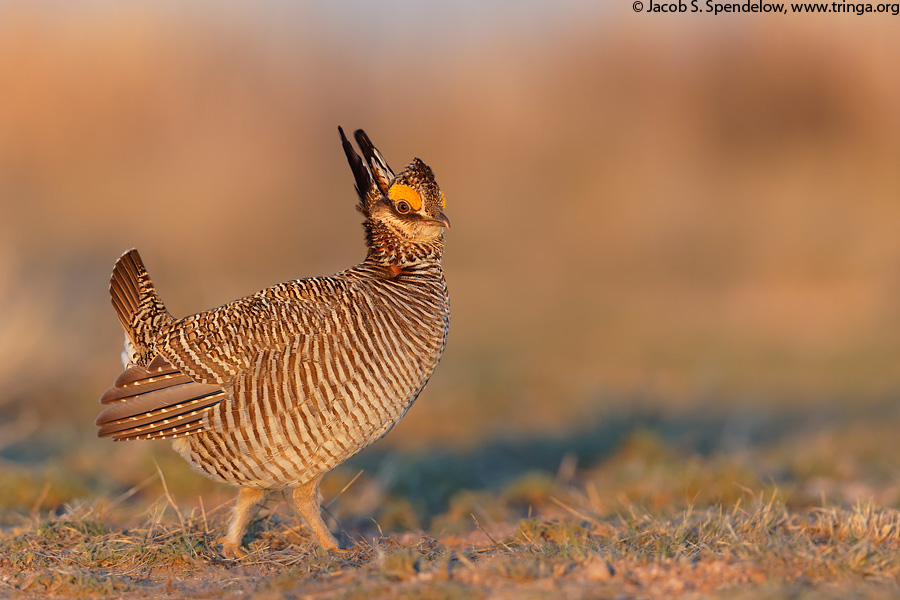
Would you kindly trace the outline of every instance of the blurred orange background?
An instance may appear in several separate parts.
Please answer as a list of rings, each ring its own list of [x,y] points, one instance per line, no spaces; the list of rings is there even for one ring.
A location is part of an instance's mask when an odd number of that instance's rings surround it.
[[[339,144],[337,127],[365,129],[396,169],[417,155],[434,168],[452,221],[445,262],[454,318],[446,357],[417,405],[384,443],[402,447],[467,446],[500,436],[530,436],[573,430],[609,414],[644,407],[664,411],[828,406],[881,402],[900,391],[900,168],[900,47],[896,18],[885,15],[650,15],[633,13],[629,2],[420,5],[392,2],[289,3],[175,2],[3,3],[0,7],[0,356],[0,450],[60,437],[111,450],[93,437],[97,399],[118,373],[122,335],[108,300],[107,281],[115,258],[130,246],[139,248],[170,311],[181,316],[216,306],[282,280],[336,272],[364,258],[352,178]]]

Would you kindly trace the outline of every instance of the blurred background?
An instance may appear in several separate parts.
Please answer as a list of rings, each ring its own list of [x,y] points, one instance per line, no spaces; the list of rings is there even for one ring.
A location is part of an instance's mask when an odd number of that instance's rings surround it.
[[[637,15],[626,2],[381,2],[79,2],[0,2],[0,488],[0,507],[33,511],[127,489],[155,473],[154,459],[186,503],[200,492],[230,498],[231,491],[194,476],[165,443],[118,444],[94,438],[98,398],[119,372],[122,334],[108,300],[108,277],[115,259],[129,247],[139,248],[170,311],[177,317],[210,308],[283,280],[336,272],[364,258],[364,245],[352,180],[336,129],[364,128],[396,169],[417,155],[434,168],[451,218],[445,262],[453,309],[451,334],[444,360],[418,403],[387,438],[333,476],[332,495],[360,468],[379,493],[408,498],[418,514],[441,515],[464,490],[490,492],[521,481],[528,504],[539,503],[541,486],[574,481],[627,492],[647,503],[726,498],[746,487],[779,484],[801,502],[827,495],[843,502],[868,497],[899,504],[896,430],[900,387],[900,78],[896,17],[881,15]],[[696,466],[666,487],[659,464]],[[703,483],[711,464],[725,464],[721,484]],[[595,491],[590,505],[600,513],[613,505]],[[637,472],[629,489],[624,468],[609,475],[618,460]],[[422,487],[435,491],[424,508]]]

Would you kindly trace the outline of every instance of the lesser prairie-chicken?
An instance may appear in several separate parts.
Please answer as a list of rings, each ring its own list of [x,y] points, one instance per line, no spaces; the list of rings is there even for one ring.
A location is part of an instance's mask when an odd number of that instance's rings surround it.
[[[174,447],[200,474],[241,488],[222,547],[225,554],[241,555],[241,543],[251,511],[267,491],[292,488],[296,506],[321,545],[329,551],[339,547],[320,516],[319,484],[324,474],[385,434],[404,415],[432,375],[445,348],[450,320],[449,297],[442,269],[443,231],[450,223],[444,214],[445,200],[431,169],[417,157],[396,175],[362,130],[354,133],[364,161],[338,128],[354,177],[366,233],[367,255],[362,263],[332,276],[301,279],[279,284],[215,309],[176,320],[167,312],[136,250],[127,251],[116,263],[110,285],[113,306],[126,332],[125,369],[100,401],[108,407],[98,416],[99,436],[122,440],[174,438]]]

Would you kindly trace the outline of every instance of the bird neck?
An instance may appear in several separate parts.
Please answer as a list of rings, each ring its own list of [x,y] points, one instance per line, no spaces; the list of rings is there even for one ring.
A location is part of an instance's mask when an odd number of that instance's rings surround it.
[[[403,266],[410,265],[425,261],[440,261],[443,253],[443,234],[431,241],[416,242],[405,239],[385,223],[368,220],[364,224],[368,249],[367,259],[383,265],[396,265]]]

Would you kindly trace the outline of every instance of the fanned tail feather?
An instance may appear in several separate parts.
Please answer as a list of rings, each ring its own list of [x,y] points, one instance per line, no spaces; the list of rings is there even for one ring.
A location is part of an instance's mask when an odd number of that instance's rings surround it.
[[[127,367],[100,399],[101,404],[109,405],[97,418],[98,436],[122,440],[171,438],[190,434],[203,429],[206,414],[226,396],[225,389],[217,385],[197,383],[172,365],[162,356],[157,354],[156,339],[161,330],[173,322],[154,286],[138,252],[132,248],[117,260],[110,281],[110,296],[118,318],[126,333]]]
[[[122,255],[116,262],[110,281],[110,295],[116,314],[126,333],[128,344],[128,363],[146,366],[155,354],[154,341],[161,328],[171,323],[173,319],[166,309],[155,288],[137,250],[131,249]]]

